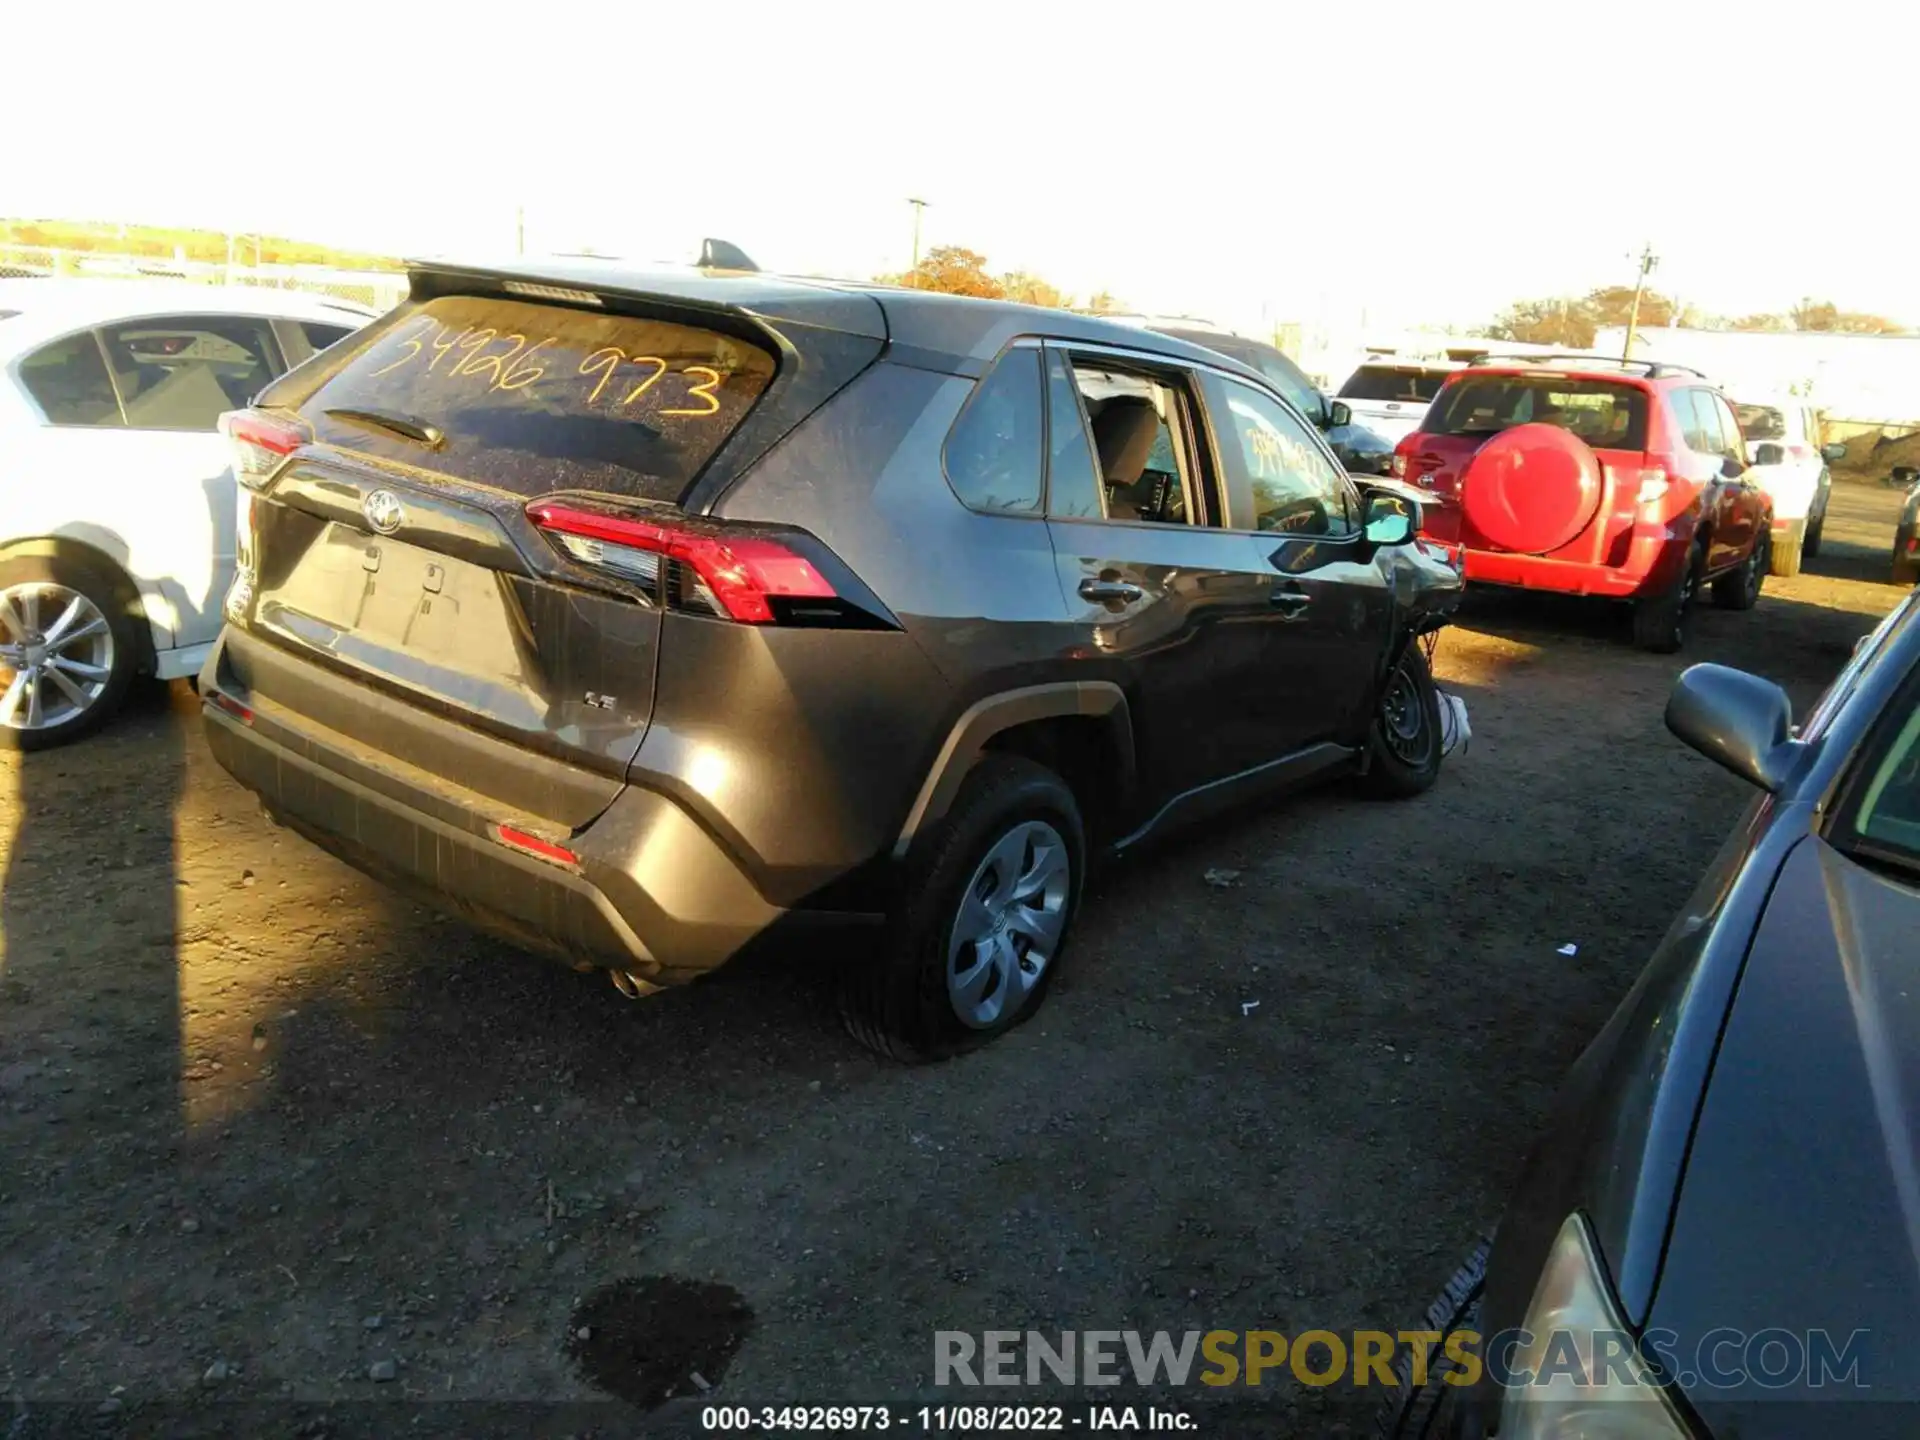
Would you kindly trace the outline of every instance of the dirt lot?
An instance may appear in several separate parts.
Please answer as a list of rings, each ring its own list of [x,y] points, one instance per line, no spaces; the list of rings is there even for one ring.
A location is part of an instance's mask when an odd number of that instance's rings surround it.
[[[0,1429],[9,1439],[77,1429],[171,1434],[626,1433],[688,1416],[685,1399],[643,1418],[597,1389],[704,1338],[697,1319],[744,1338],[713,1398],[757,1404],[969,1398],[931,1390],[934,1329],[1390,1327],[1412,1318],[1500,1203],[1560,1075],[1618,998],[1747,795],[1664,733],[1660,706],[1682,662],[1634,652],[1615,611],[1503,596],[1479,603],[1440,648],[1442,677],[1470,701],[1475,741],[1424,799],[1379,807],[1334,791],[1288,801],[1120,868],[1096,886],[1072,959],[1042,1017],[1004,1042],[956,1064],[908,1071],[870,1061],[830,1023],[818,974],[799,961],[630,1005],[602,980],[529,959],[402,902],[266,822],[207,757],[190,697],[157,695],[93,743],[0,766],[0,835],[7,836],[0,980]],[[1762,670],[1808,704],[1898,592],[1883,584],[1894,494],[1849,484],[1836,493],[1826,556],[1747,615],[1705,611],[1690,654]],[[1287,1384],[1236,1400],[1184,1391],[1207,1433],[1345,1433],[1353,1398]],[[733,1287],[685,1292],[667,1336],[629,1335],[648,1303],[617,1283],[646,1275]],[[1236,889],[1204,884],[1210,866],[1243,871]]]

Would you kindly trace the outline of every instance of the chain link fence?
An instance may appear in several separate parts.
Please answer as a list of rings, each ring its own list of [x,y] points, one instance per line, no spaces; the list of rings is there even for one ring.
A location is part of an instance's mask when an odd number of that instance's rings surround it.
[[[409,283],[401,272],[340,270],[320,266],[227,264],[0,243],[0,278],[29,277],[66,277],[175,280],[194,283],[256,286],[324,295],[384,312],[404,299]]]

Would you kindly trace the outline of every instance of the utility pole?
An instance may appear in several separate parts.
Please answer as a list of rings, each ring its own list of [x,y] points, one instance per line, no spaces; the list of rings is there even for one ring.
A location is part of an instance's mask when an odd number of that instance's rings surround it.
[[[921,229],[923,213],[928,204],[924,199],[909,197],[908,202],[914,209],[912,248],[912,265],[911,272],[915,277],[915,285],[921,256]]]
[[[1653,253],[1650,243],[1645,246],[1638,260],[1639,268],[1631,304],[1622,355],[1623,362],[1630,359],[1636,331],[1641,301],[1648,276],[1658,263],[1658,257]]]

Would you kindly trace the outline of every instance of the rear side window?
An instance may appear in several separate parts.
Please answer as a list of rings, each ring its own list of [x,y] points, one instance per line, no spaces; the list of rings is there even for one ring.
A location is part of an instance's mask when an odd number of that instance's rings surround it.
[[[1060,351],[1047,350],[1048,394],[1048,510],[1051,515],[1066,518],[1104,519],[1100,480],[1078,391],[1067,359]]]
[[[976,510],[1023,513],[1038,512],[1041,501],[1043,432],[1041,354],[1037,348],[1025,346],[1007,352],[978,384],[947,438],[944,457],[948,479],[961,501]]]
[[[18,374],[27,391],[54,426],[119,427],[122,421],[119,404],[94,332],[88,331],[53,342],[21,360]]]
[[[1646,448],[1646,393],[1633,386],[1605,380],[1549,375],[1485,375],[1466,375],[1444,388],[1421,427],[1428,433],[1461,436],[1489,436],[1521,424],[1544,422],[1567,430],[1596,448],[1638,450]]]
[[[677,500],[765,390],[776,370],[772,355],[757,345],[718,330],[661,319],[561,307],[487,296],[440,296],[407,310],[308,397],[301,407],[320,439],[433,469],[526,496],[573,488],[648,499]],[[380,427],[381,416],[437,428],[445,438],[433,452]]]
[[[270,321],[228,316],[174,316],[140,320],[107,328],[102,332],[129,429],[212,432],[222,412],[246,407],[280,369]]]

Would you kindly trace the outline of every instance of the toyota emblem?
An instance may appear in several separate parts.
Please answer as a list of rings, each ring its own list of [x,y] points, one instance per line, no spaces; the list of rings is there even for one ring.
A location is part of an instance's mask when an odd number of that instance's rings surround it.
[[[381,489],[368,494],[363,501],[362,507],[364,515],[373,529],[382,534],[394,534],[405,520],[405,512],[397,496],[387,490]]]

